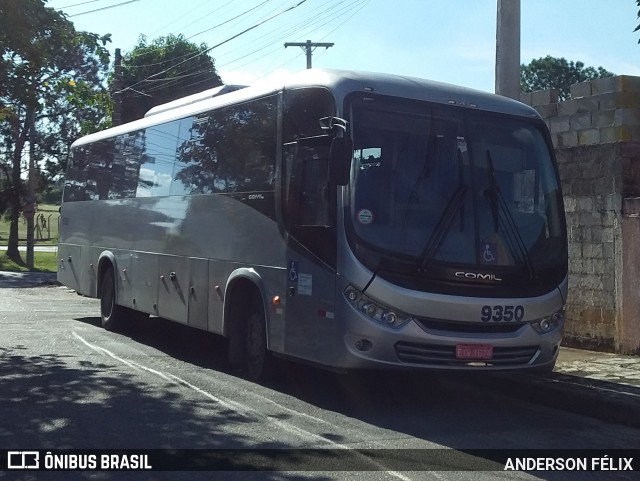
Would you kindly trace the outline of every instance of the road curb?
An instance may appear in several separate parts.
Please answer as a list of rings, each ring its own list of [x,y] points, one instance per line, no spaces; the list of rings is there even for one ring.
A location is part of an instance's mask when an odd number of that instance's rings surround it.
[[[507,373],[503,374],[495,374],[484,379],[502,393],[524,400],[534,402],[613,423],[620,424],[640,429],[640,388],[635,386],[615,383],[554,372],[545,376],[540,375]]]

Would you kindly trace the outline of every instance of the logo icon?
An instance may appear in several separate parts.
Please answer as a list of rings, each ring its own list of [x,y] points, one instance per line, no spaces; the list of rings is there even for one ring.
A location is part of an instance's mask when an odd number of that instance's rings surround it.
[[[8,469],[39,469],[39,451],[7,451],[7,465]]]

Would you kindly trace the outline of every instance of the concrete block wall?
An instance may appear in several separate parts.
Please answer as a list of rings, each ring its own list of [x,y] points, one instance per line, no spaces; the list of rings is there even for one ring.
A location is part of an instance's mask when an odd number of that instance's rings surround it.
[[[560,149],[556,149],[556,156],[562,181],[569,240],[569,295],[567,305],[567,321],[564,339],[573,345],[615,351],[617,301],[618,267],[621,245],[621,183],[619,179],[620,163],[616,151],[619,147],[616,143]]]
[[[558,90],[548,90],[522,94],[521,101],[534,107],[545,121],[550,131],[554,147],[558,149],[605,143],[632,141],[640,141],[640,77],[626,76],[618,76],[599,79],[572,85],[570,100],[558,101]]]
[[[640,77],[617,76],[572,85],[570,100],[558,101],[558,91],[550,90],[523,94],[521,100],[535,108],[548,126],[556,153],[563,188],[569,240],[569,290],[565,343],[573,346],[628,353],[640,353],[640,229]],[[628,201],[639,197],[637,204]]]

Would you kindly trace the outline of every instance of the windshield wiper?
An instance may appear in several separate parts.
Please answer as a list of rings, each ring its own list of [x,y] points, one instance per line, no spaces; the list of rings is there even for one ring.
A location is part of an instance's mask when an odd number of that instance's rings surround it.
[[[494,232],[498,233],[501,225],[503,228],[503,232],[506,238],[509,249],[514,257],[518,259],[527,268],[530,278],[536,278],[535,269],[529,255],[528,251],[506,202],[503,197],[495,177],[495,171],[490,151],[486,150],[486,156],[488,183],[489,187],[484,192],[485,197],[490,205],[493,218]]]
[[[457,214],[464,206],[464,197],[468,190],[468,186],[463,183],[463,162],[461,149],[457,147],[458,173],[458,187],[448,202],[436,225],[434,230],[423,250],[421,257],[422,261],[419,270],[423,271],[427,269],[434,260],[441,245],[450,229]],[[464,230],[464,221],[461,215],[461,230]]]
[[[426,270],[434,260],[440,246],[444,240],[452,225],[456,215],[460,210],[464,203],[464,197],[468,190],[467,185],[461,184],[449,200],[439,220],[422,253],[422,261],[420,267],[421,272]]]

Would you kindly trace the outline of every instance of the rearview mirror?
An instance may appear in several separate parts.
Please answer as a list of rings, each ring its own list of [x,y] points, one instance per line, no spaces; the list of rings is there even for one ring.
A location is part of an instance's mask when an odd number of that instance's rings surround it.
[[[345,132],[347,128],[347,121],[341,118],[337,117],[324,117],[319,119],[320,126],[322,130],[327,131],[333,131],[334,135],[338,132]]]

